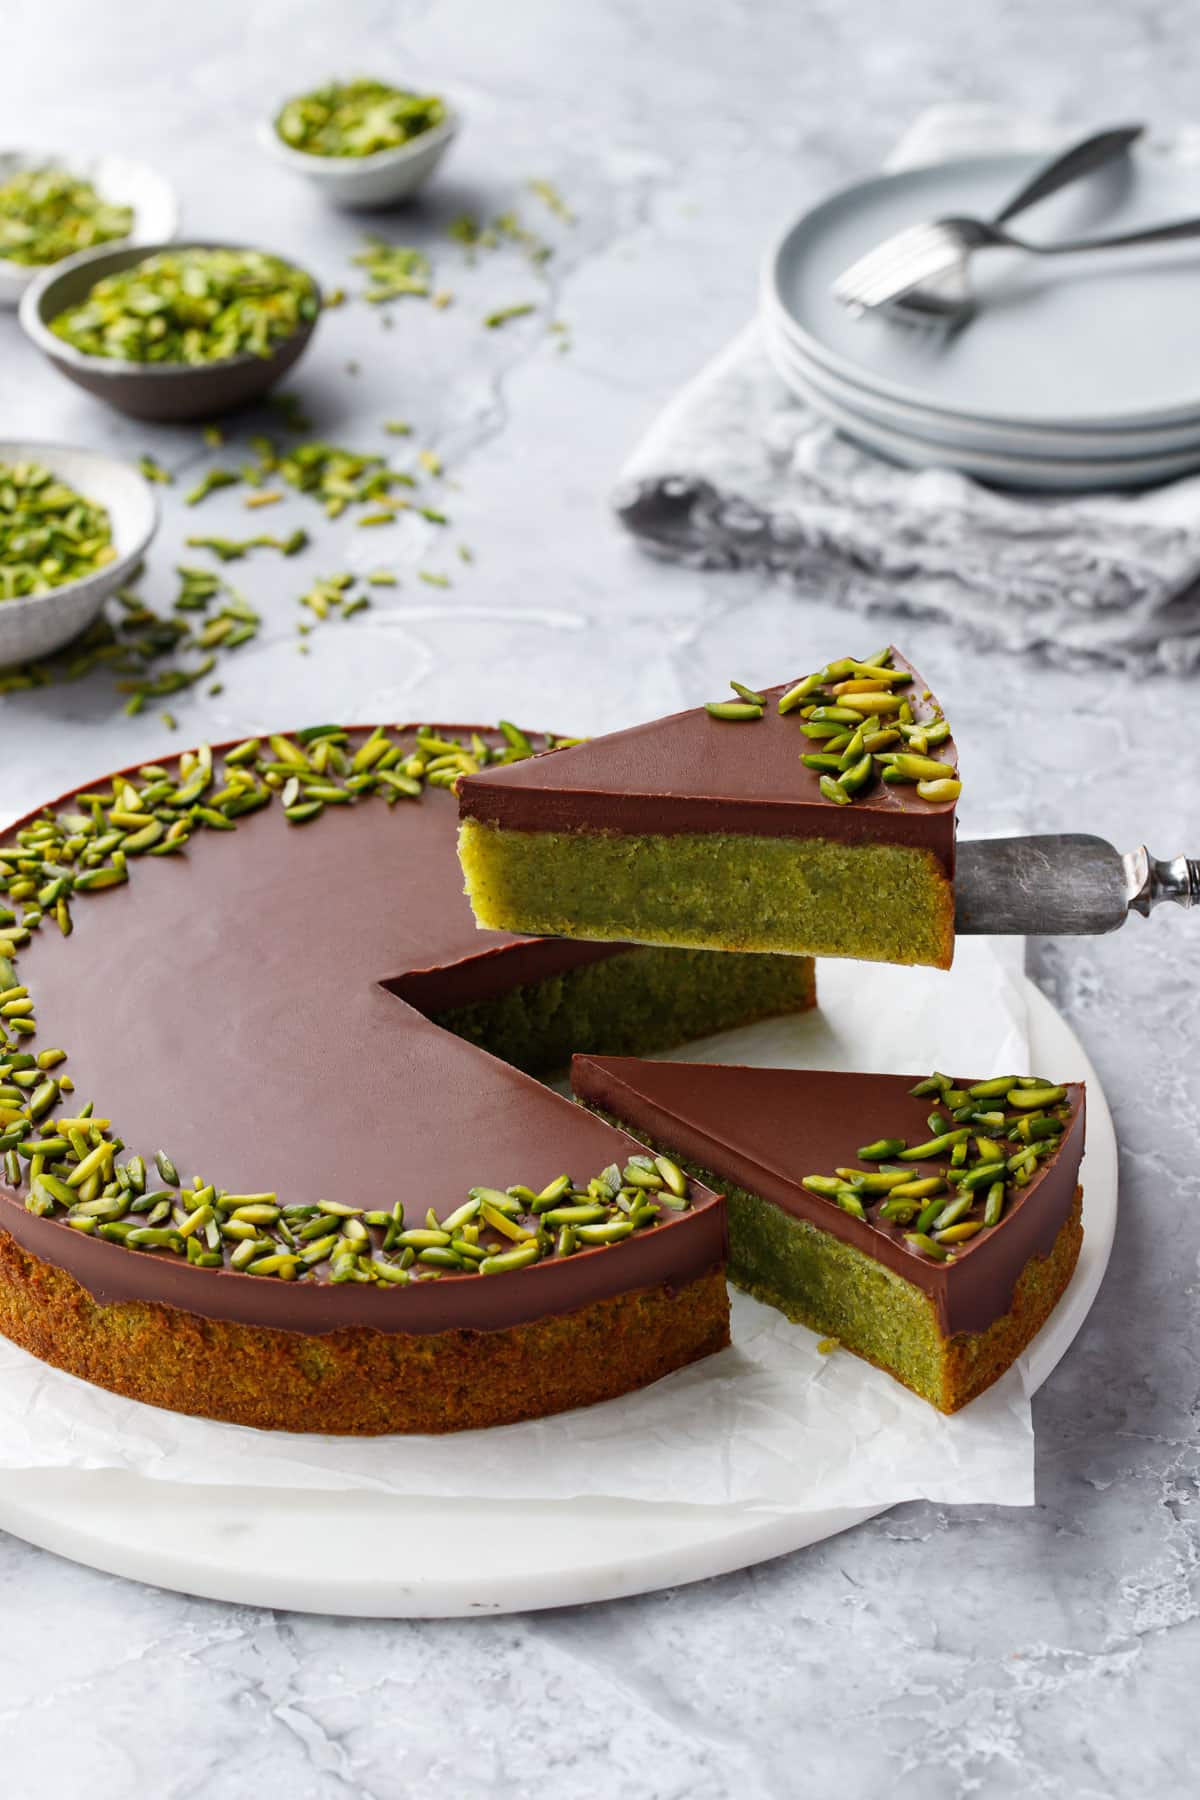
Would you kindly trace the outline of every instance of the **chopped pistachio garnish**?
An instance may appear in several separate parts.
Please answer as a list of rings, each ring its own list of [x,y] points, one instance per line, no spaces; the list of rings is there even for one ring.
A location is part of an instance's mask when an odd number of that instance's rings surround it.
[[[118,628],[101,618],[59,661],[63,679],[76,679],[101,663],[120,677],[137,670],[132,679],[117,679],[117,689],[128,696],[124,710],[131,715],[142,712],[148,700],[181,692],[208,677],[215,665],[215,653],[234,650],[256,635],[261,617],[246,601],[211,571],[180,567],[181,586],[173,610],[206,615],[196,626],[158,615],[128,589],[115,596],[122,615]],[[7,681],[0,676],[0,691],[42,685],[51,678],[51,666],[35,663]],[[151,672],[164,657],[200,650],[202,660],[193,667],[177,663],[157,673]],[[210,617],[207,610],[214,599],[220,603]]]
[[[46,266],[75,253],[129,236],[134,220],[133,208],[105,201],[91,182],[51,166],[17,172],[0,185],[0,258],[25,266]]]
[[[267,403],[280,417],[281,422],[285,429],[296,432],[306,432],[312,428],[310,420],[304,412],[302,402],[297,394],[289,390],[268,394]]]
[[[0,463],[0,601],[40,594],[93,574],[114,560],[116,554],[107,512],[59,480],[42,463]]]
[[[573,225],[577,222],[576,216],[566,203],[556,185],[548,180],[534,178],[527,183],[530,191],[545,204],[552,213],[566,224]]]
[[[355,577],[347,572],[318,579],[307,592],[300,596],[300,604],[308,608],[317,619],[324,620],[332,616],[349,617],[369,604],[365,596],[355,602],[347,600],[347,590],[354,585]]]
[[[192,506],[198,504],[210,494],[225,487],[238,484],[242,477],[235,471],[219,467],[215,467],[207,470],[198,483],[184,496],[185,504]]]
[[[878,779],[886,783],[912,785],[920,799],[930,804],[952,803],[962,792],[957,766],[929,754],[950,739],[949,725],[926,691],[915,705],[905,691],[914,679],[907,670],[894,668],[890,648],[864,661],[844,657],[801,679],[778,699],[778,714],[799,713],[801,733],[815,744],[813,750],[800,756],[801,763],[816,774],[821,797],[838,806],[850,805]],[[762,718],[766,697],[731,680],[739,701],[709,703],[705,710],[716,719],[750,721]]]
[[[428,297],[431,291],[431,271],[428,256],[418,248],[392,245],[374,235],[369,235],[366,248],[354,255],[351,261],[366,270],[368,282],[364,297],[371,303],[377,304],[403,297]]]
[[[1066,1089],[1032,1077],[1001,1077],[959,1089],[947,1075],[935,1072],[910,1090],[914,1098],[935,1100],[936,1106],[925,1122],[933,1137],[910,1144],[904,1138],[880,1138],[857,1149],[857,1160],[874,1168],[839,1167],[833,1175],[806,1175],[802,1185],[864,1222],[900,1231],[913,1252],[937,1261],[953,1260],[955,1247],[1000,1223],[1011,1187],[1026,1186],[1042,1161],[1055,1154],[1071,1115]],[[914,1164],[933,1167],[923,1174]]]
[[[323,442],[317,441],[295,446],[280,457],[264,456],[260,462],[263,469],[277,475],[298,491],[309,495],[323,504],[328,517],[338,517],[349,505],[385,500],[396,486],[409,490],[416,485],[412,475],[390,468],[383,456],[361,453]]]
[[[448,228],[448,236],[467,251],[469,261],[474,261],[476,250],[496,251],[507,245],[521,250],[535,268],[540,268],[553,254],[552,247],[523,225],[517,213],[511,209],[499,214],[485,226],[473,214],[463,214],[454,219]]]
[[[749,704],[741,701],[706,702],[705,710],[711,718],[729,722],[743,722],[761,719],[763,715],[762,705]]]
[[[56,335],[87,355],[141,362],[204,365],[246,355],[265,357],[318,315],[319,299],[309,276],[276,256],[252,250],[194,248],[157,253],[94,284],[85,300],[61,313],[49,323]]]
[[[469,249],[473,248],[479,243],[482,233],[482,229],[476,216],[471,214],[462,214],[453,219],[447,229],[447,235],[454,241]]]
[[[399,147],[445,122],[446,105],[438,96],[424,95],[374,80],[360,79],[348,82],[332,82],[286,102],[276,120],[276,132],[289,147],[315,156],[363,157]]]
[[[441,1217],[432,1208],[408,1220],[403,1203],[370,1211],[355,1198],[287,1204],[276,1192],[230,1193],[198,1174],[185,1181],[168,1151],[127,1155],[111,1120],[65,1098],[74,1091],[70,1075],[55,1073],[67,1052],[53,1047],[36,1055],[22,1046],[37,1029],[33,1000],[17,975],[18,952],[50,917],[69,936],[72,899],[127,885],[139,859],[187,853],[191,838],[210,830],[235,830],[241,817],[278,801],[289,824],[302,830],[332,805],[356,805],[375,795],[389,805],[422,798],[424,786],[451,787],[461,773],[530,756],[537,748],[526,732],[507,722],[488,741],[472,733],[469,743],[422,728],[400,739],[382,727],[354,733],[332,724],[238,743],[218,758],[207,745],[74,796],[61,811],[48,809],[0,845],[0,897],[38,900],[29,924],[0,923],[0,1177],[30,1212],[129,1249],[182,1256],[195,1265],[281,1279],[397,1285],[442,1274],[494,1275],[614,1244],[692,1207],[689,1177],[670,1157],[635,1154],[577,1185],[565,1173],[543,1186],[474,1186]],[[12,909],[0,903],[0,920],[16,920]]]
[[[497,329],[511,321],[531,315],[536,311],[536,305],[531,302],[510,305],[496,310],[484,316],[483,323],[487,329]]]
[[[138,466],[144,477],[149,481],[156,484],[168,485],[172,484],[174,479],[173,474],[149,454],[144,454],[139,457]]]
[[[214,536],[188,536],[184,542],[190,547],[208,549],[222,561],[238,560],[256,548],[272,548],[287,556],[295,555],[308,545],[308,536],[303,528],[297,528],[285,538],[268,534],[259,534],[243,539]]]

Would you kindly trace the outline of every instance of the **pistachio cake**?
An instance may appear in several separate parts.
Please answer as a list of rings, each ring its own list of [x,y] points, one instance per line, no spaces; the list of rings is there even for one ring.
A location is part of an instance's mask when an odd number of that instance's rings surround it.
[[[543,935],[725,950],[839,956],[948,967],[953,956],[955,809],[960,787],[954,743],[943,711],[913,666],[891,647],[864,661],[844,657],[799,681],[758,691],[733,682],[734,697],[505,766],[482,768],[459,779],[460,856],[472,909],[481,927]]]
[[[756,1296],[885,1370],[943,1412],[955,1412],[996,1380],[1034,1338],[1067,1287],[1082,1241],[1079,1169],[1084,1143],[1084,1087],[1009,1076],[974,1083],[937,1074],[925,1079],[578,1056],[572,1064],[572,1090],[585,1105],[667,1154],[729,1200],[730,1279]]]
[[[797,960],[480,936],[463,901],[455,849],[454,775],[532,748],[523,733],[440,726],[306,730],[127,770],[44,808],[0,837],[0,1332],[68,1372],[155,1405],[256,1426],[328,1432],[449,1431],[539,1416],[626,1392],[725,1344],[725,1201],[521,1071],[564,1065],[571,1049],[640,1050],[812,1002],[812,967]]]

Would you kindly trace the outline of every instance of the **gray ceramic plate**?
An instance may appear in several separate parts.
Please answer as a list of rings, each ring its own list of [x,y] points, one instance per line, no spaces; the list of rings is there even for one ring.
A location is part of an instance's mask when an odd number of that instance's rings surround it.
[[[35,659],[61,647],[82,632],[98,614],[105,599],[128,579],[154,536],[159,521],[158,502],[152,488],[139,471],[120,460],[95,451],[31,441],[0,441],[0,463],[39,461],[78,492],[108,510],[116,559],[93,575],[29,597],[0,600],[0,666]]]
[[[973,262],[972,281],[981,306],[968,327],[950,336],[910,331],[875,313],[856,319],[832,297],[831,283],[850,262],[902,227],[952,212],[992,214],[1034,169],[1039,159],[1023,154],[960,160],[868,180],[831,197],[789,227],[767,258],[763,286],[787,316],[789,333],[801,350],[832,373],[903,403],[1012,427],[1113,430],[1186,423],[1200,414],[1200,350],[1196,330],[1197,295],[1200,291],[1200,242],[1053,261],[989,251]],[[1046,238],[1125,229],[1200,214],[1200,164],[1150,151],[1139,152],[1040,205],[1019,223],[1028,235]]]
[[[885,428],[904,431],[945,446],[950,453],[962,450],[1042,459],[1096,460],[1161,458],[1191,452],[1200,441],[1200,416],[1158,430],[1140,429],[1091,431],[997,424],[897,401],[862,383],[848,381],[808,354],[788,328],[787,319],[769,294],[763,294],[762,314],[763,331],[801,374],[806,382],[852,410],[865,414]]]
[[[950,467],[992,485],[1034,491],[1077,492],[1106,491],[1155,485],[1178,477],[1200,466],[1200,438],[1190,451],[1165,456],[1078,460],[1065,457],[1012,456],[945,444],[914,433],[887,426],[831,394],[826,385],[818,386],[778,335],[768,335],[768,349],[782,379],[805,403],[849,437],[889,460],[911,468]]]

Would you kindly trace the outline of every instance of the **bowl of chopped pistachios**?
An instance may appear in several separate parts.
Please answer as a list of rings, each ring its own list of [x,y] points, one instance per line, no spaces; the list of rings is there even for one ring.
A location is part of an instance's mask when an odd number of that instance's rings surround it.
[[[87,251],[43,273],[24,293],[20,309],[21,326],[36,346],[65,376],[126,414],[140,419],[175,421],[209,418],[257,399],[286,374],[306,348],[321,309],[320,291],[314,277],[291,261],[256,248],[228,244],[188,243]]]
[[[131,244],[168,242],[175,234],[178,209],[170,186],[152,167],[115,154],[86,158],[49,152],[0,151],[0,305],[16,307],[24,291],[43,269],[77,253],[117,242]]]
[[[91,625],[107,598],[131,578],[158,528],[159,508],[152,486],[137,468],[100,452],[47,443],[0,440],[0,667],[35,659],[63,646]]]
[[[448,149],[458,129],[459,118],[444,98],[366,78],[333,82],[285,101],[259,128],[259,142],[276,160],[313,183],[333,204],[356,209],[382,208],[408,198],[428,179]]]

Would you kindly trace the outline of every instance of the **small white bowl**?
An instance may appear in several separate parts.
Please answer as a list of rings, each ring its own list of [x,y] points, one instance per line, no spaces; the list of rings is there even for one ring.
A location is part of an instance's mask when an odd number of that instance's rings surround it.
[[[42,657],[68,643],[93,623],[107,597],[125,583],[151,543],[159,524],[159,505],[151,484],[131,465],[99,452],[49,443],[0,440],[0,463],[39,461],[84,497],[108,510],[116,559],[93,574],[36,595],[0,601],[0,667]]]
[[[461,124],[460,115],[447,104],[444,121],[402,145],[361,157],[328,156],[295,150],[281,139],[274,124],[280,108],[271,117],[260,122],[258,132],[259,145],[277,161],[307,180],[336,206],[366,210],[386,207],[410,197],[428,180],[447,151]]]
[[[0,185],[25,170],[52,167],[91,182],[105,201],[133,208],[133,226],[126,238],[110,240],[103,248],[164,242],[174,238],[178,225],[178,209],[174,193],[165,179],[148,165],[122,156],[106,154],[89,158],[54,150],[0,151]],[[16,307],[25,289],[52,264],[24,265],[0,257],[0,306]]]

